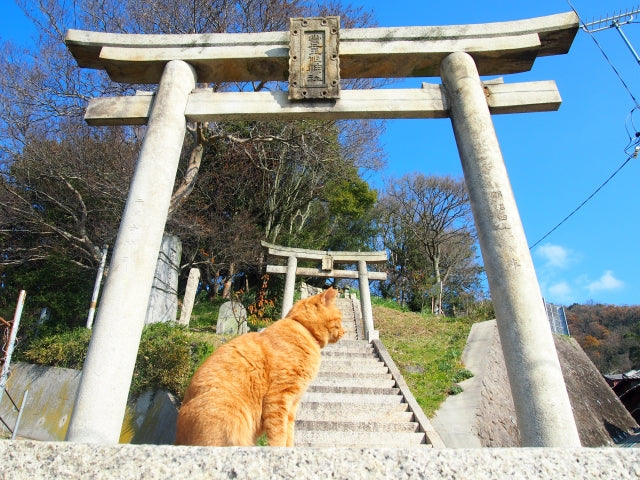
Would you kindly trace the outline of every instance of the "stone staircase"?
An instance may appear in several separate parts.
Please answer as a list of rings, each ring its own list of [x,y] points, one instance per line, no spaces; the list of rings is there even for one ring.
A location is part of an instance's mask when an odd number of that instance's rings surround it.
[[[296,418],[295,445],[302,447],[380,447],[439,446],[440,440],[408,390],[397,369],[379,341],[369,342],[362,340],[362,325],[359,301],[348,299],[338,299],[338,305],[342,312],[345,335],[338,343],[325,347],[319,373],[309,387],[299,407]]]

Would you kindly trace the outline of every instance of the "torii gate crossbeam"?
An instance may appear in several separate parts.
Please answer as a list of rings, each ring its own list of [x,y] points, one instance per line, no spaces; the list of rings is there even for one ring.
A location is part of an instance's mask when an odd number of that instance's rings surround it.
[[[91,100],[86,120],[93,125],[149,124],[131,185],[102,298],[67,437],[69,441],[114,443],[118,440],[154,270],[187,121],[241,118],[421,118],[450,117],[454,128],[495,310],[523,446],[578,447],[580,443],[524,232],[490,114],[551,110],[557,109],[561,99],[553,82],[537,82],[512,86],[481,82],[480,75],[499,75],[529,70],[538,56],[567,53],[580,24],[574,12],[525,20],[475,25],[354,29],[341,32],[339,61],[341,78],[440,76],[443,85],[426,85],[421,89],[392,92],[386,90],[342,92],[340,99],[294,102],[277,94],[239,94],[192,90],[197,82],[268,80],[285,81],[288,77],[288,37],[286,32],[251,34],[160,35],[125,35],[69,30],[65,42],[81,67],[104,69],[115,82],[159,83],[157,95]]]

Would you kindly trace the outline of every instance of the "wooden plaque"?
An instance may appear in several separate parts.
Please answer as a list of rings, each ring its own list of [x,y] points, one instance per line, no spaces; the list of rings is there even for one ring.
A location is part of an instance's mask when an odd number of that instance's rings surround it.
[[[338,99],[340,83],[338,50],[339,46],[339,16],[329,16],[327,17],[299,18],[290,18],[289,83],[289,100],[314,99]]]

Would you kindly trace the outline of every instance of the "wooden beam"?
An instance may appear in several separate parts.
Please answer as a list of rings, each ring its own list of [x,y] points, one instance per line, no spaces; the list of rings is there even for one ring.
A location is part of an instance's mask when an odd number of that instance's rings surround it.
[[[289,120],[306,118],[325,119],[365,118],[373,119],[408,118],[447,118],[449,108],[441,84],[425,84],[419,89],[342,90],[340,100],[328,101],[298,102],[288,100],[286,92],[227,92],[215,93],[210,89],[198,89],[190,94],[185,116],[187,121],[262,120]],[[495,114],[549,111],[557,110],[562,101],[554,80],[511,84],[485,84],[486,97],[491,113]],[[138,125],[146,123],[153,99],[151,95],[137,95],[129,97],[105,97],[91,99],[85,115],[87,123],[94,126],[115,125]]]
[[[358,279],[358,270],[336,270],[326,271],[315,268],[296,267],[296,275],[309,277],[330,278],[341,278]],[[267,265],[267,273],[282,274],[286,274],[287,270],[287,266],[271,265]],[[387,276],[386,272],[369,271],[368,276],[369,280],[386,280]]]
[[[340,74],[342,78],[407,77],[439,76],[439,66],[442,59],[451,52],[464,51],[473,56],[481,75],[495,75],[528,71],[537,56],[567,53],[580,24],[574,12],[560,14],[523,20],[470,25],[345,29],[340,32]],[[288,32],[195,34],[187,35],[136,35],[69,30],[64,41],[80,67],[105,69],[113,81],[132,83],[157,83],[165,64],[172,59],[185,60],[195,67],[200,82],[220,82],[266,80],[285,81],[288,77]]]

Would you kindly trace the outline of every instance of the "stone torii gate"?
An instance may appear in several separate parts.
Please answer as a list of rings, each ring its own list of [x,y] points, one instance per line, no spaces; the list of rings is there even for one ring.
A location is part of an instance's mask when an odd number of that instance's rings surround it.
[[[313,118],[450,118],[455,134],[496,315],[523,446],[578,447],[580,443],[525,236],[490,114],[556,110],[561,100],[554,81],[508,84],[481,81],[480,76],[509,74],[530,70],[536,57],[567,53],[580,24],[574,12],[531,19],[478,25],[349,29],[338,32],[333,16],[319,19],[292,19],[292,31],[247,34],[130,35],[69,30],[65,41],[80,67],[102,69],[116,82],[158,84],[156,95],[92,99],[85,115],[90,125],[149,124],[131,184],[67,436],[69,441],[117,444],[150,291],[187,122],[246,119],[259,120]],[[337,70],[342,78],[403,77],[441,77],[443,84],[423,84],[420,89],[340,90]],[[219,92],[195,88],[197,83],[249,81],[289,81],[290,92]]]
[[[374,329],[369,283],[370,280],[386,280],[387,276],[386,272],[368,271],[367,265],[386,263],[388,254],[384,251],[371,252],[322,251],[273,245],[263,241],[262,245],[267,251],[270,257],[287,259],[287,266],[275,265],[267,265],[267,273],[285,274],[285,286],[281,314],[284,318],[293,305],[296,275],[311,276],[323,278],[343,278],[358,279],[360,294],[361,309],[363,317],[364,336],[367,341],[379,338],[378,332]],[[297,260],[312,260],[321,262],[321,268],[312,268],[298,267]],[[339,264],[357,264],[357,270],[351,270],[335,269],[334,266]]]

